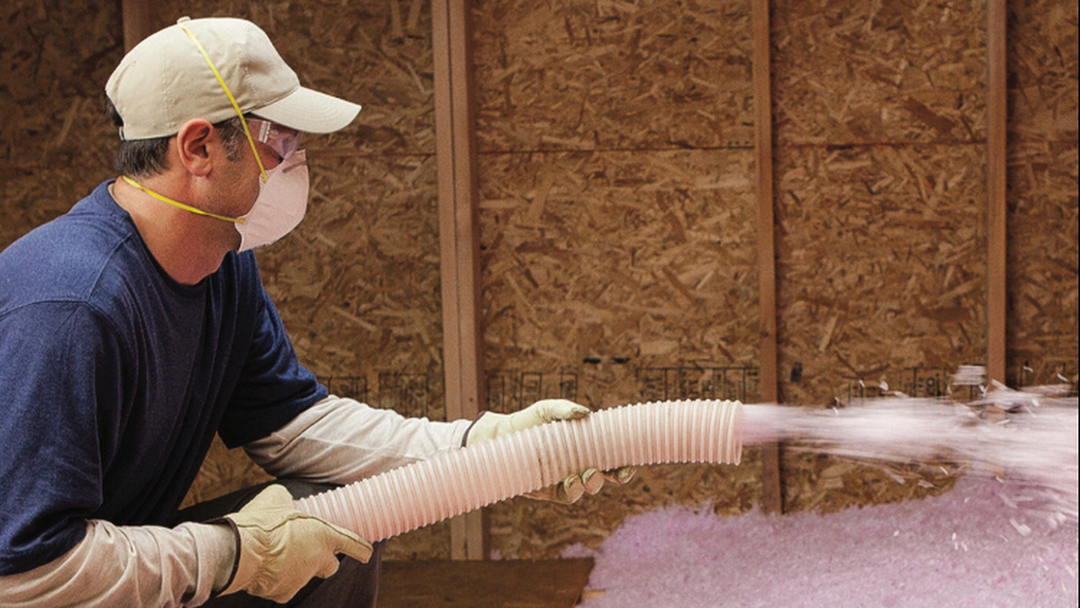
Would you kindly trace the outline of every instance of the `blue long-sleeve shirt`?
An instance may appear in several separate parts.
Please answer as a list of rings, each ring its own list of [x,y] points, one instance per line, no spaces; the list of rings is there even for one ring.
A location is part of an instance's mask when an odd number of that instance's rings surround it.
[[[176,283],[154,260],[128,214],[114,202],[104,182],[68,213],[26,234],[0,254],[0,575],[26,571],[59,557],[82,540],[87,518],[104,519],[120,525],[168,525],[196,475],[216,431],[230,447],[242,445],[270,434],[327,394],[311,372],[300,365],[275,308],[262,287],[253,253],[229,253],[218,271],[192,287]]]

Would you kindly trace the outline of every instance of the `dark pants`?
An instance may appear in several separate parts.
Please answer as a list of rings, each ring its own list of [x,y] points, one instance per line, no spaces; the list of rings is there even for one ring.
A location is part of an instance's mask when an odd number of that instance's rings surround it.
[[[347,557],[342,557],[338,572],[326,580],[315,578],[297,593],[285,606],[303,608],[370,608],[375,606],[381,567],[381,555],[384,543],[374,543],[374,552],[368,563],[364,564]],[[296,499],[332,489],[336,486],[296,480],[279,480],[258,485],[192,506],[179,512],[177,516],[177,523],[188,521],[205,521],[237,511],[269,485],[273,483],[284,485]],[[212,599],[203,606],[214,608],[266,608],[280,604],[240,592]]]

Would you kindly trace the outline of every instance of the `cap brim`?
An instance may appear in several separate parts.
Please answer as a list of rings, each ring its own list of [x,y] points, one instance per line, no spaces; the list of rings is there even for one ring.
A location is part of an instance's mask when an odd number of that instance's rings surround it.
[[[296,130],[309,133],[330,133],[348,126],[356,117],[361,109],[360,105],[310,89],[300,87],[280,100],[262,108],[250,110],[255,115]]]

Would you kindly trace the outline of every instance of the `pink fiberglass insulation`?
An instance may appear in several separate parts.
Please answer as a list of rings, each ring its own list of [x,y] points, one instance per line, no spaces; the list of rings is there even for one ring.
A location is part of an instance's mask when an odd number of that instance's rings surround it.
[[[568,548],[565,557],[594,556],[595,564],[581,608],[679,607],[683,608],[725,606],[736,607],[1076,607],[1078,602],[1078,529],[1074,520],[1058,524],[1024,510],[1025,489],[1008,486],[991,478],[965,478],[945,495],[924,500],[846,510],[833,514],[801,513],[777,516],[752,512],[739,517],[719,517],[706,505],[697,510],[674,506],[632,517],[595,551],[579,546]]]

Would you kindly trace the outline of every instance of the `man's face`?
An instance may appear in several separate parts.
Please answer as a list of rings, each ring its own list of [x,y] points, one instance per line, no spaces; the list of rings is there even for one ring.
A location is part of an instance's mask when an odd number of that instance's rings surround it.
[[[222,183],[223,191],[219,199],[220,205],[228,205],[228,213],[223,209],[221,213],[233,217],[240,217],[250,212],[259,194],[262,175],[259,165],[245,136],[236,159],[223,168],[225,178]],[[257,118],[248,118],[248,126],[263,169],[268,172],[274,169],[286,158],[294,154],[301,135],[297,131]]]

